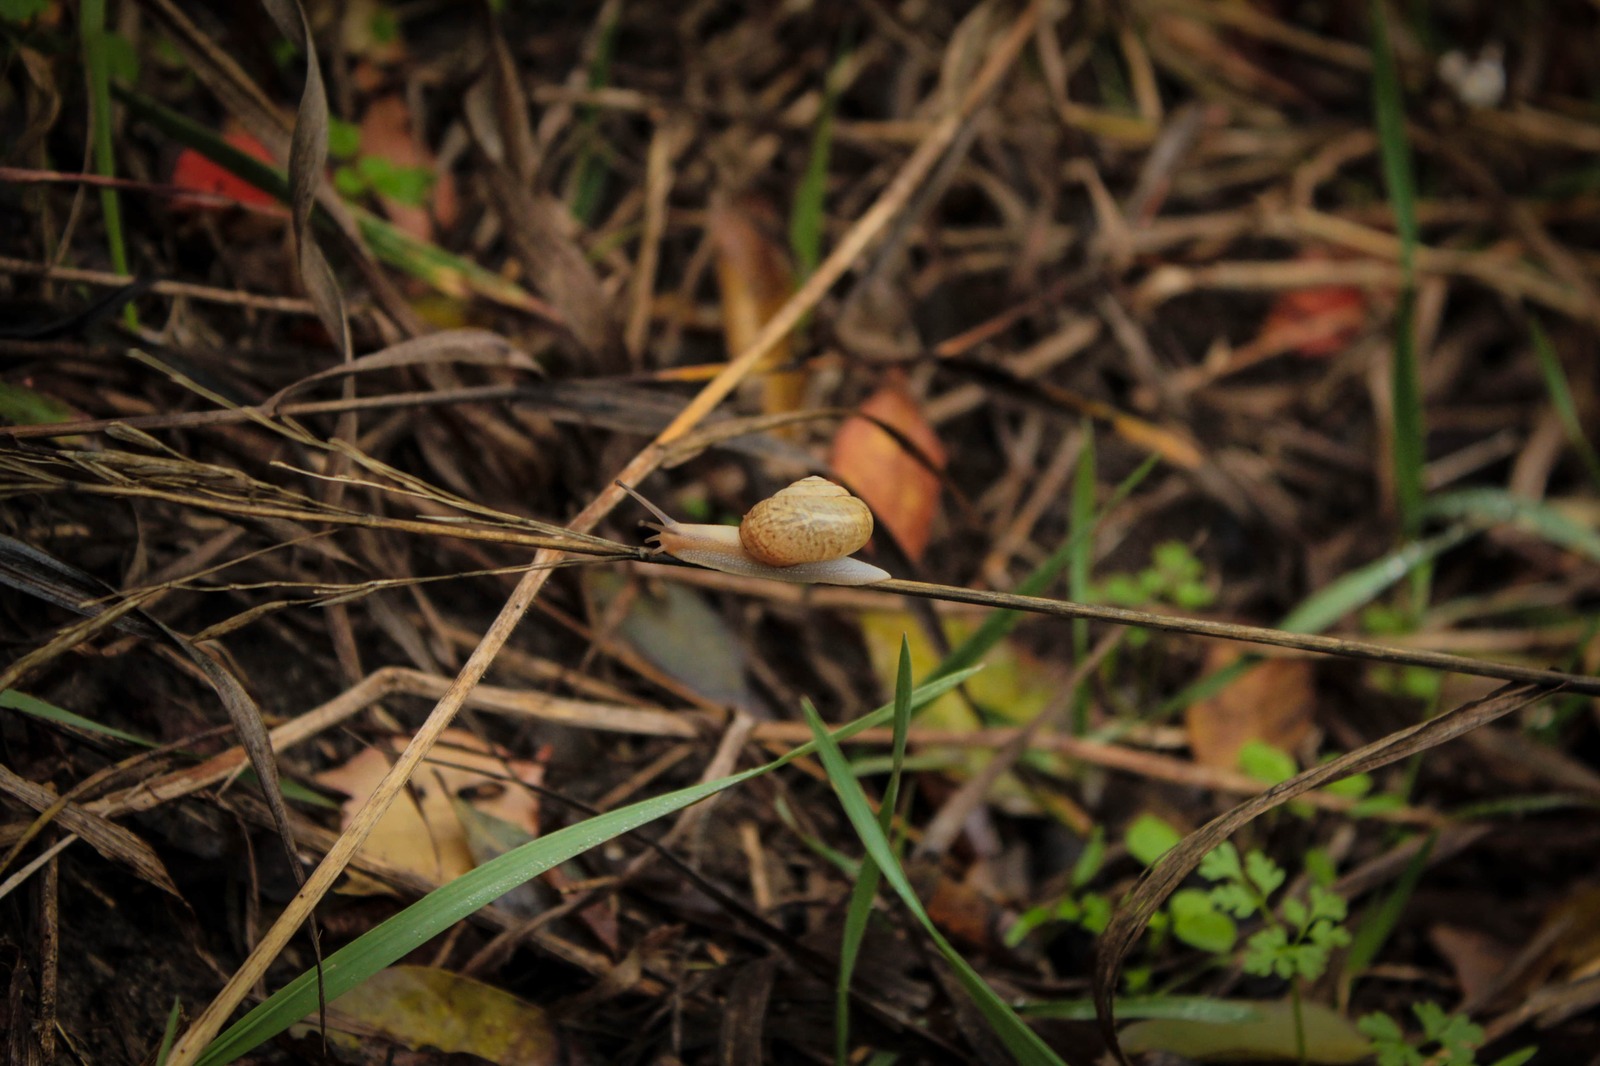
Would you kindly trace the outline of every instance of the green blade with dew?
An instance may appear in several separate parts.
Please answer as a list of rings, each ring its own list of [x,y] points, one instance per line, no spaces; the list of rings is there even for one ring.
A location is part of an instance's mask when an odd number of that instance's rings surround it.
[[[1596,562],[1600,562],[1600,532],[1569,517],[1552,504],[1515,495],[1504,490],[1492,488],[1470,488],[1435,496],[1426,503],[1425,514],[1430,518],[1465,522],[1481,527],[1507,525]]]

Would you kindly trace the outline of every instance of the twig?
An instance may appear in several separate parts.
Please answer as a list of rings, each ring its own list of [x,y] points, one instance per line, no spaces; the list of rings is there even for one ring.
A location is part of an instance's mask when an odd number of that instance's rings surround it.
[[[1600,695],[1600,678],[1504,663],[1482,661],[1434,651],[1403,649],[1360,641],[1239,624],[1155,614],[1135,610],[894,579],[870,586],[873,590],[1071,618],[1081,618],[1150,629],[1259,644],[1321,654],[1428,668],[1563,689],[1590,695]]]

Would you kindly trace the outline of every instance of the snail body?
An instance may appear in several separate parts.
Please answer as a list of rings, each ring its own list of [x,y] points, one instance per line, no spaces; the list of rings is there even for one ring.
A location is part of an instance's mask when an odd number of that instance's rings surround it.
[[[655,549],[687,562],[728,573],[802,583],[865,585],[888,579],[890,575],[879,567],[848,556],[866,543],[872,533],[872,517],[868,506],[831,481],[813,476],[796,482],[751,509],[737,528],[725,525],[677,523],[634,490],[618,483],[660,521],[646,524],[659,531],[653,538]]]

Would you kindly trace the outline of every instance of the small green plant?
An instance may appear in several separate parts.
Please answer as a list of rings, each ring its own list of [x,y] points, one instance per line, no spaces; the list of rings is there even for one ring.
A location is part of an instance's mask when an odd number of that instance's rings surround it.
[[[1180,889],[1168,903],[1169,925],[1176,939],[1215,956],[1231,954],[1237,942],[1237,921],[1259,917],[1266,926],[1248,938],[1240,961],[1246,972],[1259,976],[1314,979],[1326,971],[1332,950],[1350,943],[1350,935],[1343,924],[1348,912],[1345,901],[1328,887],[1333,873],[1328,863],[1307,861],[1314,880],[1304,899],[1289,898],[1274,907],[1270,898],[1288,880],[1285,870],[1260,850],[1252,849],[1241,858],[1236,846],[1226,842],[1206,855],[1197,872],[1214,886],[1210,889]]]
[[[1105,861],[1106,847],[1103,831],[1096,827],[1070,873],[1068,892],[1055,901],[1031,908],[1022,914],[1005,934],[1006,946],[1014,947],[1039,927],[1051,924],[1075,925],[1095,935],[1102,933],[1109,923],[1112,911],[1111,901],[1103,894],[1082,891],[1099,872]]]
[[[1444,676],[1440,672],[1422,667],[1375,664],[1369,668],[1368,675],[1375,686],[1390,693],[1431,703],[1438,697]],[[1372,604],[1361,612],[1362,629],[1367,633],[1379,637],[1403,635],[1416,629],[1413,618],[1407,612],[1384,604]]]
[[[360,129],[353,124],[332,119],[329,132],[329,151],[334,158],[344,160],[333,172],[334,185],[343,196],[353,199],[372,193],[411,206],[420,206],[426,201],[435,181],[436,175],[426,167],[404,166],[380,156],[358,154],[360,146]]]
[[[1134,574],[1113,574],[1086,586],[1084,596],[1086,601],[1133,609],[1142,609],[1158,604],[1169,604],[1188,611],[1198,610],[1211,605],[1215,599],[1215,592],[1205,579],[1205,566],[1185,544],[1179,541],[1166,541],[1152,549],[1150,566]],[[1126,635],[1125,642],[1131,648],[1143,647],[1149,642],[1150,632],[1135,628]]]
[[[1379,1066],[1477,1066],[1476,1051],[1484,1043],[1485,1031],[1460,1014],[1447,1014],[1437,1004],[1422,1001],[1412,1008],[1422,1028],[1421,1037],[1409,1042],[1399,1023],[1388,1014],[1376,1013],[1365,1016],[1358,1023],[1359,1030],[1373,1040],[1373,1053]],[[1492,1066],[1520,1066],[1533,1057],[1537,1049],[1531,1046],[1501,1058]]]
[[[1216,594],[1205,580],[1205,566],[1186,545],[1178,541],[1168,541],[1157,545],[1152,552],[1150,566],[1136,574],[1117,574],[1109,576],[1090,587],[1093,601],[1132,608],[1163,602],[1187,610],[1197,610],[1212,605]]]
[[[1290,982],[1297,1038],[1303,1059],[1307,1032],[1302,997],[1303,987],[1327,973],[1335,950],[1351,945],[1347,902],[1332,887],[1338,875],[1333,860],[1323,848],[1309,848],[1300,863],[1310,884],[1304,895],[1274,899],[1289,880],[1288,871],[1260,849],[1240,850],[1226,841],[1203,857],[1196,871],[1210,886],[1180,888],[1149,921],[1147,949],[1154,952],[1169,937],[1224,962],[1236,961],[1247,974]],[[1437,1004],[1426,1002],[1413,1006],[1422,1034],[1410,1042],[1394,1018],[1380,1013],[1365,1016],[1356,1027],[1369,1039],[1378,1066],[1479,1066],[1474,1054],[1485,1038],[1482,1030],[1463,1016],[1446,1014]],[[1097,935],[1105,929],[1112,910],[1108,897],[1087,888],[1104,865],[1107,851],[1102,833],[1097,828],[1071,871],[1068,890],[1058,899],[1026,911],[1007,933],[1006,942],[1013,947],[1038,928],[1054,925],[1075,926]],[[1181,841],[1181,832],[1153,814],[1143,814],[1127,825],[1123,840],[1130,856],[1150,868]],[[1154,971],[1150,965],[1135,965],[1124,970],[1124,994],[1135,995],[1150,991]],[[1282,776],[1285,767],[1263,754],[1255,769],[1268,780]],[[1530,1047],[1496,1061],[1492,1066],[1523,1066],[1538,1050]],[[1239,923],[1253,920],[1262,926],[1239,945]],[[1371,788],[1366,778],[1356,795]]]

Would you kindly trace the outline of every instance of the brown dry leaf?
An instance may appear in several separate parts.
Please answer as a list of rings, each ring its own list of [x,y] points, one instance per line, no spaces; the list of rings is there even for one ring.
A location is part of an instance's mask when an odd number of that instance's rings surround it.
[[[1586,885],[1578,887],[1552,907],[1542,924],[1541,932],[1556,929],[1561,929],[1559,942],[1553,954],[1555,962],[1562,973],[1572,980],[1591,977],[1600,972],[1600,887]]]
[[[852,417],[841,426],[834,440],[830,462],[839,475],[870,508],[912,561],[920,561],[927,548],[939,502],[941,484],[939,474],[947,463],[945,450],[916,400],[906,390],[903,374],[895,373],[859,408],[863,417]],[[916,455],[877,423],[891,427],[921,455]]]
[[[413,778],[410,789],[400,795],[363,844],[360,853],[371,860],[412,872],[439,884],[471,870],[475,865],[464,828],[452,805],[452,797],[460,797],[477,808],[534,835],[538,833],[538,800],[530,790],[505,780],[508,774],[523,780],[540,781],[543,768],[531,762],[507,759],[471,734],[457,729],[444,732],[432,757]],[[346,822],[364,803],[410,738],[390,737],[341,765],[316,776],[317,783],[349,795],[342,809]]]
[[[1237,769],[1239,750],[1250,741],[1261,741],[1284,751],[1294,752],[1311,732],[1315,697],[1311,665],[1307,660],[1269,659],[1257,663],[1211,697],[1191,705],[1186,711],[1186,725],[1189,743],[1196,763],[1224,770]],[[1209,674],[1228,667],[1242,656],[1235,647],[1216,645],[1208,653],[1205,672]]]
[[[716,256],[715,260],[721,298],[725,344],[730,360],[748,348],[765,324],[793,293],[794,282],[786,251],[768,234],[775,224],[775,214],[769,206],[750,197],[735,201],[719,196],[713,199],[709,215],[709,233]],[[787,336],[772,348],[755,370],[762,382],[761,406],[764,413],[786,413],[800,408],[807,376],[801,371],[777,371],[794,360]]]
[[[407,104],[398,93],[375,98],[368,104],[360,123],[361,154],[386,160],[398,167],[424,169],[436,176],[430,196],[432,216],[426,206],[406,203],[387,196],[378,196],[385,212],[399,229],[422,240],[433,240],[435,217],[441,225],[448,226],[456,219],[458,207],[454,182],[449,170],[439,171],[434,153],[416,136]]]
[[[923,861],[912,865],[907,871],[929,916],[938,927],[953,939],[970,948],[988,952],[996,949],[994,931],[997,926],[997,909],[994,902],[970,884],[950,878],[933,862]]]
[[[1438,924],[1428,930],[1428,942],[1450,965],[1463,999],[1475,1003],[1496,984],[1513,959],[1506,946],[1484,932],[1452,925]]]
[[[535,1066],[558,1062],[559,1046],[554,1028],[544,1010],[501,989],[439,968],[399,965],[382,970],[330,1004],[329,1033],[332,1042],[343,1044],[371,1035],[417,1050],[427,1048],[495,1063]]]

